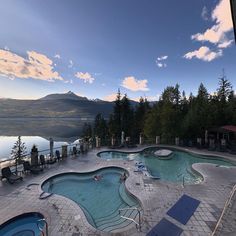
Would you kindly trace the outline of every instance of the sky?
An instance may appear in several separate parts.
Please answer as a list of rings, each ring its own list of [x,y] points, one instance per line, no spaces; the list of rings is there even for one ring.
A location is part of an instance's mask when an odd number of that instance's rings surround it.
[[[158,100],[165,87],[179,83],[181,91],[196,94],[201,81],[207,88],[209,93],[216,91],[223,68],[235,91],[236,85],[236,47],[234,42],[233,27],[228,0],[181,0],[177,1],[155,0],[56,0],[39,1],[23,0],[19,1],[9,0],[0,0],[0,98],[37,99],[52,93],[63,93],[71,91],[81,96],[85,96],[91,99],[97,98],[110,101],[114,99],[119,88],[122,94],[127,94],[130,99],[138,100],[141,95],[151,100]]]

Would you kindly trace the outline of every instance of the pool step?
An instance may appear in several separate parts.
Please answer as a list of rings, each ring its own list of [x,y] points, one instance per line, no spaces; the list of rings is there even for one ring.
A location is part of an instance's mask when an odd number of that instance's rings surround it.
[[[122,208],[126,207],[128,206],[124,203],[121,203],[118,208],[114,210],[111,214],[107,215],[106,216],[95,219],[94,220],[97,226],[103,224],[103,222],[106,222],[115,217],[119,214],[119,209]]]
[[[104,217],[101,219],[95,219],[96,225],[96,227],[100,230],[104,231],[109,232],[126,227],[132,223],[132,221],[122,218],[118,210],[115,212],[113,212],[113,214],[104,218]],[[138,213],[136,210],[132,210],[128,209],[124,211],[122,211],[122,215],[126,217],[136,219],[138,214]],[[124,204],[123,205],[121,208],[131,207]]]
[[[134,201],[133,197],[129,194],[127,194],[127,191],[125,187],[125,184],[124,183],[120,185],[119,189],[119,193],[121,198],[127,205],[127,207],[132,207],[130,206],[134,205]]]

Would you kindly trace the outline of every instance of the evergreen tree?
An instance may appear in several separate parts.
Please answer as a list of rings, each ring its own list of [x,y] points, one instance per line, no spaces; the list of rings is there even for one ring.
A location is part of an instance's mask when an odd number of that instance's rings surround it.
[[[219,81],[219,87],[216,93],[209,95],[209,94],[205,86],[201,83],[199,86],[197,95],[195,97],[191,92],[187,100],[184,90],[181,97],[179,85],[169,86],[165,88],[159,100],[151,108],[147,101],[142,98],[140,100],[134,111],[131,106],[129,100],[126,95],[121,99],[120,93],[118,90],[117,99],[114,106],[114,111],[110,118],[108,125],[109,132],[116,135],[120,139],[122,129],[127,135],[134,135],[137,142],[140,132],[144,133],[145,136],[153,141],[155,140],[155,136],[161,136],[161,140],[167,143],[173,142],[174,138],[179,136],[183,139],[184,138],[193,140],[199,137],[204,138],[205,131],[215,127],[230,124],[236,125],[236,98],[230,82],[229,82],[224,75]]]
[[[84,125],[82,131],[82,136],[88,138],[88,137],[92,137],[93,136],[92,133],[92,128],[91,124],[87,123],[84,123]]]
[[[222,76],[219,80],[219,88],[217,90],[218,97],[221,102],[225,103],[231,94],[232,92],[232,87],[231,83],[227,80],[225,75],[223,73],[223,78]]]
[[[22,142],[21,137],[21,135],[20,137],[19,135],[17,140],[14,144],[11,151],[11,156],[15,159],[16,167],[16,172],[17,170],[17,165],[22,163],[22,159],[26,154],[26,147],[24,142]]]
[[[188,138],[195,139],[198,137],[203,137],[206,129],[208,129],[209,125],[209,119],[208,114],[209,116],[208,103],[208,99],[209,95],[205,86],[201,83],[199,87],[197,96],[195,99],[192,95],[191,97],[191,101],[189,101],[190,105],[189,110],[184,119],[184,121],[182,125],[184,132],[183,136],[187,137]]]
[[[108,134],[108,130],[106,121],[100,113],[95,117],[94,126],[94,136],[97,136],[101,138],[101,143],[102,145],[106,143],[106,141]]]
[[[130,102],[126,94],[125,94],[121,101],[121,131],[123,131],[125,132],[125,136],[132,136],[133,132],[133,109],[131,107]]]
[[[135,109],[134,116],[134,137],[136,137],[136,141],[137,140],[140,134],[140,133],[144,133],[144,130],[145,120],[150,109],[150,107],[149,103],[146,98],[144,100],[141,96],[138,104]]]
[[[145,136],[150,140],[154,140],[156,136],[160,136],[161,134],[161,127],[162,129],[161,120],[160,103],[156,103],[152,108],[147,114],[145,118],[144,129],[143,131]]]
[[[219,98],[217,113],[218,111],[218,123],[220,126],[228,123],[227,118],[228,114],[227,113],[227,103],[228,99],[230,96],[232,92],[232,87],[231,83],[227,80],[223,70],[223,75],[219,80],[219,87],[217,90],[218,100]]]
[[[120,90],[118,90],[117,96],[114,107],[113,116],[113,124],[112,124],[114,132],[115,137],[120,138],[121,134],[121,124],[122,126],[121,121],[122,110],[121,95]]]

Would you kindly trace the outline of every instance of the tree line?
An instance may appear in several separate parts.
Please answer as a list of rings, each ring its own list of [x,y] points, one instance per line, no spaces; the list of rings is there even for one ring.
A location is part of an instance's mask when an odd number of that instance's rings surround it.
[[[181,139],[195,140],[197,138],[204,138],[205,132],[207,130],[225,125],[236,125],[236,97],[231,84],[224,75],[219,81],[218,88],[213,94],[209,94],[205,86],[201,83],[195,96],[191,93],[187,97],[184,91],[181,92],[178,83],[174,86],[169,86],[165,88],[160,97],[159,101],[150,104],[147,99],[141,97],[138,104],[133,106],[126,94],[122,97],[119,90],[114,104],[113,111],[107,121],[101,114],[97,114],[93,125],[89,124],[85,124],[83,131],[83,136],[95,137],[96,136],[100,137],[103,145],[109,145],[109,141],[113,136],[117,141],[121,139],[121,132],[123,131],[126,137],[130,137],[131,142],[138,143],[140,133],[147,140],[151,142],[155,141],[156,136],[160,136],[163,143],[174,143],[175,136]]]

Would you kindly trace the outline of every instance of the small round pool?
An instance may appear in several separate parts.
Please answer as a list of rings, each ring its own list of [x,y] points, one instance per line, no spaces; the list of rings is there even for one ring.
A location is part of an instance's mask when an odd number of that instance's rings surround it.
[[[94,227],[102,231],[111,232],[115,232],[122,228],[129,226],[132,222],[122,218],[119,213],[119,209],[124,208],[129,208],[140,207],[139,202],[134,196],[128,193],[125,187],[125,184],[121,177],[126,173],[127,178],[129,173],[124,169],[116,167],[106,167],[93,172],[81,173],[65,173],[54,176],[45,181],[42,185],[43,191],[56,194],[61,195],[70,199],[77,203],[83,211],[89,223]],[[128,209],[122,211],[122,215],[127,217],[136,218],[138,214],[137,210],[132,210]]]
[[[189,184],[198,183],[202,181],[203,179],[201,175],[192,170],[192,165],[195,163],[210,163],[215,164],[221,166],[235,166],[230,162],[223,158],[219,158],[211,156],[204,156],[193,154],[186,152],[172,149],[173,153],[171,154],[170,158],[164,160],[157,157],[153,154],[160,148],[148,148],[140,152],[134,153],[128,153],[113,151],[106,151],[98,153],[98,156],[103,159],[109,160],[113,159],[134,161],[135,162],[142,162],[147,168],[150,174],[155,177],[156,176],[160,177],[161,180],[173,182],[182,182],[184,177],[184,182]]]
[[[30,213],[26,213],[15,217],[0,225],[0,235],[3,236],[39,236],[41,235],[41,231],[44,227],[45,223],[43,215],[39,213],[32,212]]]

